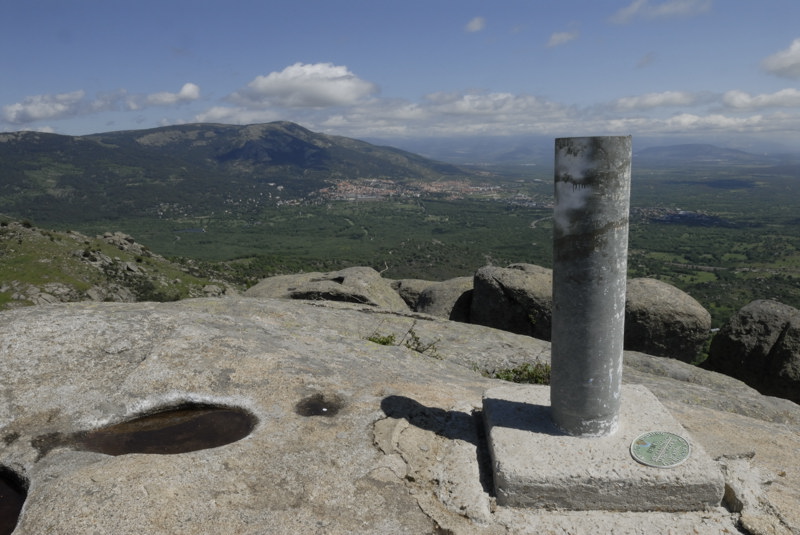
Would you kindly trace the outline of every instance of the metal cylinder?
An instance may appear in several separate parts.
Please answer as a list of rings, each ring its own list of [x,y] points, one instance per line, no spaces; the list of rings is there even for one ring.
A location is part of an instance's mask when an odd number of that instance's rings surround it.
[[[578,436],[603,436],[612,434],[618,428],[623,352],[632,142],[630,136],[609,137],[560,138],[555,140],[555,168],[554,243],[551,382],[550,390],[552,418],[557,426],[567,434]]]

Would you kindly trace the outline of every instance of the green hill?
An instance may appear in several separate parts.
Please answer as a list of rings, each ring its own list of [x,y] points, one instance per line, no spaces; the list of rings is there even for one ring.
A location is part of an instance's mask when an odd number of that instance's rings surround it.
[[[470,174],[458,167],[433,161],[402,150],[374,145],[353,139],[315,133],[293,123],[277,122],[247,126],[196,124],[166,127],[148,130],[112,132],[85,136],[69,136],[32,132],[0,133],[0,212],[16,217],[32,219],[41,224],[65,224],[130,217],[159,217],[165,213],[193,215],[257,209],[291,199],[300,199],[340,179],[387,178],[394,180],[431,180]]]
[[[28,305],[91,300],[124,302],[141,301],[170,301],[190,297],[219,295],[233,290],[228,283],[192,274],[189,267],[175,264],[154,253],[128,235],[108,232],[100,236],[90,237],[74,231],[60,232],[38,228],[29,223],[1,218],[0,223],[0,309]]]

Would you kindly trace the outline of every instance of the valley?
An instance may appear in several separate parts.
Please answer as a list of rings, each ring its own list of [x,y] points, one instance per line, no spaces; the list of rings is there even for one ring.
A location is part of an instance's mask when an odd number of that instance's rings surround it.
[[[27,220],[43,228],[95,236],[110,231],[128,234],[157,254],[182,264],[187,273],[246,287],[266,276],[303,271],[327,271],[355,265],[371,266],[387,277],[438,280],[471,275],[482,265],[521,262],[552,266],[552,165],[542,147],[513,151],[523,162],[477,162],[470,167],[445,164],[396,149],[314,133],[288,122],[246,126],[196,125],[78,137],[25,133],[0,135],[0,213],[10,220]],[[706,146],[693,145],[648,149],[634,155],[628,268],[630,277],[654,277],[675,285],[697,298],[712,314],[714,327],[719,327],[732,313],[754,299],[773,299],[800,308],[800,162],[793,156],[764,156]]]
[[[545,179],[520,173],[495,177],[491,189],[471,189],[465,186],[405,195],[384,185],[380,195],[363,184],[350,183],[335,192],[350,191],[350,197],[319,194],[259,210],[162,218],[135,218],[101,221],[76,226],[85,233],[99,233],[113,227],[135,236],[162,256],[190,260],[200,273],[227,277],[245,287],[266,276],[303,271],[328,271],[356,265],[372,266],[388,278],[417,278],[437,280],[469,275],[485,264],[504,265],[515,262],[552,266],[552,185]],[[754,299],[774,298],[792,306],[800,306],[800,211],[800,179],[790,175],[755,176],[746,169],[729,188],[720,186],[718,173],[706,172],[703,178],[692,179],[688,169],[634,176],[630,230],[629,277],[656,277],[687,291],[712,312],[714,327],[718,327],[736,310]]]

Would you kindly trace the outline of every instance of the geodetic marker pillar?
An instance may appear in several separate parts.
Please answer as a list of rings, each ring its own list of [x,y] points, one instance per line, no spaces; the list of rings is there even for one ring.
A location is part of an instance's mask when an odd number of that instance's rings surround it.
[[[605,436],[613,433],[618,427],[619,419],[623,348],[632,145],[630,136],[609,137],[560,138],[555,140],[555,171],[554,242],[551,382],[550,389],[552,419],[562,431],[574,436]]]

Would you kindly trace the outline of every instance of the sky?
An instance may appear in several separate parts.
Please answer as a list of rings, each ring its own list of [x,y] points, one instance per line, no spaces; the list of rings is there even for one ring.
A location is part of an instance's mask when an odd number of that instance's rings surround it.
[[[3,7],[0,30],[0,132],[31,130],[73,135],[201,122],[244,124],[289,120],[315,131],[364,139],[527,135],[548,136],[629,135],[680,142],[714,140],[740,147],[752,145],[800,148],[800,1],[796,0],[140,0],[8,0]]]

